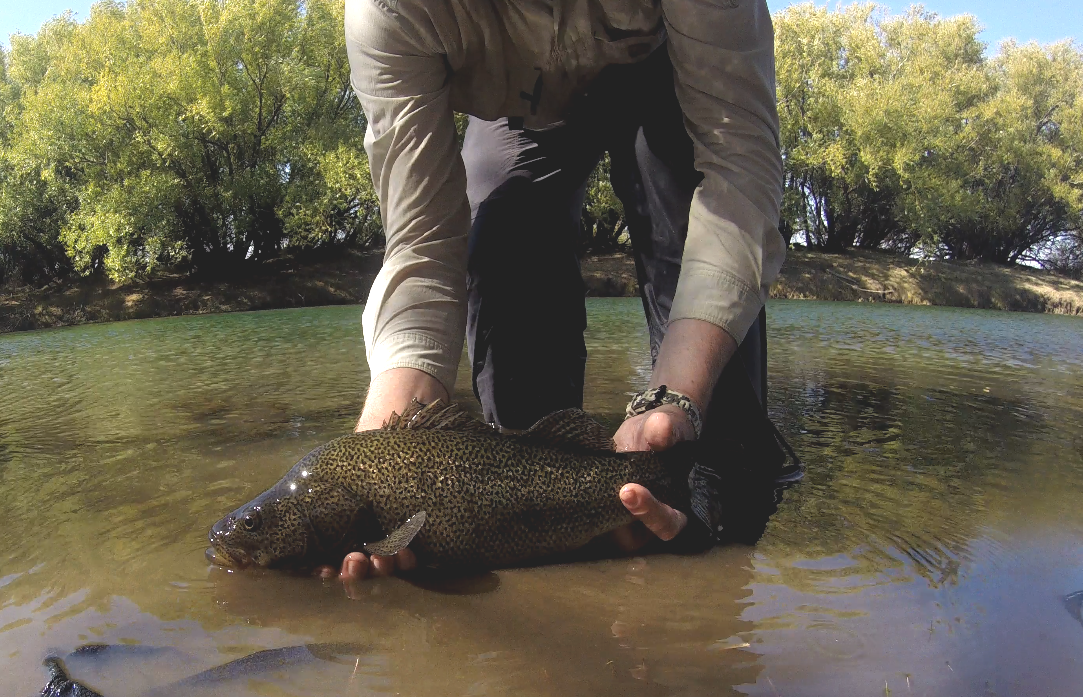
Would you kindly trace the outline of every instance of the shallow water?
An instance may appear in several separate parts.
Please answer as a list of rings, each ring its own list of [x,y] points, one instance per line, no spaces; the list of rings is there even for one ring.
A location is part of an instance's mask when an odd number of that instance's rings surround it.
[[[1083,625],[1064,607],[1063,596],[1083,586],[1083,321],[1064,317],[845,303],[773,302],[769,309],[771,413],[810,466],[805,482],[788,492],[756,546],[728,545],[696,557],[656,556],[498,572],[459,587],[425,588],[392,578],[370,582],[353,601],[336,584],[275,574],[228,574],[206,567],[205,531],[217,518],[271,483],[309,449],[351,428],[367,379],[356,306],[127,322],[0,336],[0,659],[0,695],[31,695],[45,683],[40,661],[49,649],[68,651],[86,642],[171,647],[178,651],[100,660],[72,671],[111,697],[122,697],[257,650],[315,642],[358,642],[366,648],[353,658],[251,674],[228,686],[228,695],[446,694],[1076,695],[1083,680]],[[588,409],[615,425],[630,391],[641,388],[649,362],[638,300],[590,300]],[[458,397],[469,399],[468,381],[462,373]]]

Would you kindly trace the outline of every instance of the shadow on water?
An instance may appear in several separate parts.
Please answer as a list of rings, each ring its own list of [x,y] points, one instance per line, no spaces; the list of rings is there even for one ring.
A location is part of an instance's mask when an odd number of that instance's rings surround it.
[[[810,478],[804,491],[797,491],[790,511],[802,518],[815,520],[816,535],[802,546],[804,555],[825,557],[857,551],[868,567],[894,566],[902,561],[934,587],[957,582],[960,566],[971,559],[970,542],[980,535],[983,521],[974,514],[988,508],[990,496],[1008,487],[1025,460],[1018,459],[1047,429],[1046,419],[1038,405],[1026,399],[977,394],[961,396],[939,388],[915,389],[904,384],[878,385],[872,381],[827,379],[810,389],[791,391],[780,402],[786,405],[781,421],[800,422],[802,452],[809,453]],[[967,418],[958,418],[961,409]]]
[[[403,580],[419,588],[439,594],[450,595],[477,595],[495,592],[500,586],[500,577],[496,572],[470,573],[439,572],[423,569],[410,574],[403,575]]]

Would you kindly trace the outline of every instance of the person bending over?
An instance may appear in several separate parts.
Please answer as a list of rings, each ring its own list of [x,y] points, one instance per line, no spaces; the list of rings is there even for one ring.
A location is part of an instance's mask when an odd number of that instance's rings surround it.
[[[606,152],[610,157],[612,186],[624,206],[650,338],[653,371],[649,391],[636,397],[614,438],[618,450],[661,450],[697,437],[713,438],[755,458],[763,429],[748,422],[766,422],[765,300],[786,254],[778,226],[783,177],[775,99],[773,31],[765,0],[347,0],[345,26],[352,84],[368,121],[365,145],[386,234],[386,253],[363,314],[363,330],[372,379],[357,430],[374,429],[415,400],[449,399],[466,334],[475,390],[487,421],[508,429],[523,429],[555,410],[582,406],[585,360],[585,291],[576,251],[587,178]],[[670,541],[689,525],[686,515],[661,503],[640,485],[628,484],[619,496],[641,525],[616,532],[617,542],[630,551],[653,536]],[[338,574],[347,581],[409,569],[416,561],[406,549],[394,558],[348,554]],[[460,152],[454,112],[470,114]],[[712,534],[716,522],[692,521]]]

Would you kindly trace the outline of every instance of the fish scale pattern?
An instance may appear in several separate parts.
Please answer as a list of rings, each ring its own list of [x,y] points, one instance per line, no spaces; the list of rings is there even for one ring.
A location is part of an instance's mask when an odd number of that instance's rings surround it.
[[[343,555],[394,530],[422,510],[427,519],[410,546],[423,564],[448,567],[461,566],[496,568],[577,549],[595,537],[633,520],[618,498],[619,489],[628,482],[642,483],[664,502],[686,509],[689,463],[675,463],[652,453],[615,453],[608,437],[599,438],[603,428],[578,409],[556,414],[538,423],[545,428],[520,435],[504,435],[448,406],[426,415],[419,404],[412,414],[406,413],[381,430],[346,435],[318,448],[303,459],[273,488],[231,516],[243,520],[244,512],[258,506],[265,532],[252,534],[234,523],[240,534],[219,536],[224,558],[250,558],[265,566],[301,566],[319,556],[341,560]],[[230,552],[229,545],[251,548]]]

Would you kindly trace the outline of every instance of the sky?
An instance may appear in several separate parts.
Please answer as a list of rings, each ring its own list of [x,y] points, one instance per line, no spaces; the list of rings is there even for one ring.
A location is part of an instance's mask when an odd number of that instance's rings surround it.
[[[1023,42],[1034,40],[1045,43],[1065,38],[1073,38],[1079,43],[1083,43],[1083,4],[1078,0],[928,0],[924,4],[926,9],[947,17],[967,13],[975,15],[986,28],[981,37],[994,50],[1001,40],[1011,37]],[[7,37],[14,32],[35,33],[43,21],[68,9],[74,10],[78,19],[86,19],[92,0],[0,0],[0,42],[7,44]],[[901,12],[912,3],[902,0],[881,0],[894,12]],[[790,0],[768,0],[771,10],[778,10],[790,4]]]

